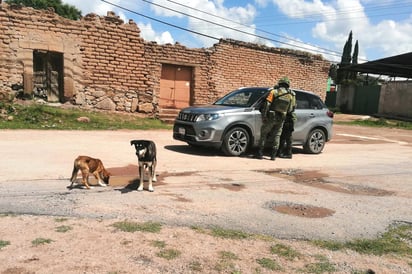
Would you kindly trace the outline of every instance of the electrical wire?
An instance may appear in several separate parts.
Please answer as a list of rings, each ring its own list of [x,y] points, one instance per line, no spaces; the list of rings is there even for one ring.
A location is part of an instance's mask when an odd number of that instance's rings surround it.
[[[340,57],[342,53],[340,52],[316,46],[297,40],[260,29],[254,28],[248,25],[203,11],[187,5],[182,4],[172,0],[165,0],[167,1],[208,15],[251,29],[267,34],[285,39],[302,45],[304,46],[289,43],[277,40],[267,37],[235,28],[186,13],[146,0],[142,0],[142,1],[179,14],[214,25],[237,32],[265,40],[289,46],[291,47],[323,54]],[[137,12],[105,0],[101,0],[101,1],[113,6],[146,18],[181,30],[189,32],[215,40],[220,40],[220,38],[186,28],[149,16]],[[363,7],[358,9],[349,9],[337,13],[335,11],[332,15],[351,13],[358,11],[363,13]],[[377,10],[386,8],[387,5],[383,4],[382,5],[370,6],[369,10],[373,9]],[[286,24],[297,24],[319,22],[315,20],[310,21],[298,22],[289,22]],[[396,7],[397,5],[391,5],[391,7]],[[398,5],[400,7],[405,7],[402,5]],[[321,16],[325,17],[325,13]],[[383,16],[382,14],[377,16]],[[332,20],[337,20],[336,18]]]
[[[169,8],[161,5],[150,2],[146,0],[141,0],[143,1],[177,13],[209,23],[215,25],[238,32],[258,38],[277,43],[300,49],[306,51],[311,50],[318,53],[325,54],[325,51],[316,50],[314,49],[310,49],[307,47],[292,44],[273,39],[263,36],[248,32],[244,31],[211,21],[191,15]],[[155,18],[155,21],[169,25],[177,28],[195,33],[202,36],[215,39],[220,40],[220,39],[206,34],[184,28]],[[146,18],[153,18],[136,12],[116,4],[110,2],[105,0],[100,0],[109,4],[119,8],[138,15],[142,16]],[[323,49],[328,51],[328,55],[340,57],[342,53],[332,51],[328,49]],[[310,47],[320,49],[320,48],[315,46],[306,44],[302,42],[299,42]]]
[[[101,1],[118,8],[126,11],[143,17],[160,23],[173,27],[186,31],[199,35],[207,37],[212,39],[219,40],[221,39],[216,37],[215,37],[195,31],[185,28],[166,22],[155,18],[150,16],[145,15],[141,13],[136,12],[129,9],[116,4],[110,2],[105,0],[99,0]]]

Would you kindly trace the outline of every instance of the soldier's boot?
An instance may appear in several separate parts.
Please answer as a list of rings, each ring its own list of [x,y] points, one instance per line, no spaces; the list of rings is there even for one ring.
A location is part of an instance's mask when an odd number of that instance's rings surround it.
[[[290,159],[292,158],[292,151],[291,149],[287,149],[279,155],[279,158],[283,158]]]
[[[277,153],[277,149],[274,149],[271,151],[270,160],[274,161],[276,159]]]
[[[255,156],[255,158],[259,159],[263,159],[263,148],[259,148]]]

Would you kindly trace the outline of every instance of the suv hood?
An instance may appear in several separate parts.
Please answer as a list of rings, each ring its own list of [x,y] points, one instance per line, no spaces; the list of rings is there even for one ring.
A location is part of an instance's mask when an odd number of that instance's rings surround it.
[[[209,104],[211,105],[194,106],[185,108],[181,110],[181,112],[186,113],[206,114],[212,113],[225,112],[225,113],[232,112],[244,111],[245,107],[223,106],[225,105],[215,105]]]

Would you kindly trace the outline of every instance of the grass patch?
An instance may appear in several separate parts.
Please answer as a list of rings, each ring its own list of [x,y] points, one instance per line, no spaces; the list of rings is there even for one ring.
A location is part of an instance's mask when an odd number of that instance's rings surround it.
[[[152,241],[152,246],[159,248],[164,248],[166,247],[166,243],[164,241],[160,241],[156,240],[157,241]]]
[[[281,271],[282,269],[282,268],[275,260],[268,258],[261,258],[256,260],[259,265],[264,268],[274,271]]]
[[[0,240],[0,250],[4,247],[8,245],[10,245],[10,241]]]
[[[111,112],[89,111],[76,108],[66,108],[50,106],[46,105],[34,104],[25,105],[0,103],[0,113],[6,113],[0,117],[0,129],[45,129],[68,130],[105,130],[128,129],[140,130],[151,129],[170,129],[173,127],[157,119],[137,117],[136,115],[118,112],[114,114]],[[80,117],[87,117],[91,120],[88,122],[80,122],[76,119]],[[14,117],[9,120],[8,117]]]
[[[379,127],[398,128],[403,129],[412,130],[412,122],[411,122],[396,120],[381,118],[370,118],[366,119],[350,121],[343,121],[337,122],[339,121],[333,122],[337,124],[355,125],[371,127]]]
[[[178,250],[172,249],[166,249],[159,251],[157,254],[157,256],[165,259],[170,260],[174,259],[180,256],[181,254],[182,253]]]
[[[17,215],[18,214],[10,213],[0,213],[0,217],[16,217]]]
[[[45,238],[37,238],[31,242],[33,246],[37,246],[45,244],[49,244],[49,243],[53,242],[53,240]]]
[[[375,239],[358,239],[351,241],[343,243],[336,242],[330,241],[313,241],[313,243],[320,247],[332,250],[350,249],[358,252],[364,254],[371,254],[380,256],[386,254],[394,254],[402,256],[407,256],[412,257],[412,225],[399,225],[391,228],[386,232],[379,237]]]
[[[68,218],[67,218],[61,217],[63,218],[55,218],[54,221],[59,223],[63,222],[68,221]]]
[[[70,226],[63,225],[61,226],[56,227],[55,231],[57,232],[64,233],[69,231],[72,230],[72,227]]]
[[[190,270],[194,271],[195,272],[203,272],[202,264],[198,261],[193,261],[191,262],[190,262],[189,266]]]
[[[328,273],[336,272],[336,268],[334,264],[329,261],[326,257],[322,255],[318,255],[317,258],[318,262],[307,264],[302,271],[306,273],[313,273],[317,274]]]
[[[221,259],[228,260],[237,260],[240,258],[237,255],[232,252],[228,251],[221,251],[219,252],[219,256]]]
[[[276,244],[270,247],[270,249],[271,253],[285,258],[288,260],[293,260],[293,259],[301,257],[301,254],[295,250],[288,246],[281,244]]]
[[[145,232],[157,233],[160,232],[161,228],[162,225],[160,223],[152,222],[139,223],[127,221],[123,221],[121,222],[117,222],[112,225],[114,227],[118,229],[119,230],[126,232],[134,232],[138,231]]]
[[[251,236],[250,234],[240,231],[237,230],[225,229],[218,227],[213,227],[211,231],[212,236],[221,238],[232,239],[245,239]]]
[[[241,273],[236,268],[234,263],[232,262],[235,260],[239,260],[238,256],[232,252],[228,251],[220,251],[219,254],[219,260],[215,266],[215,270],[226,273],[226,272],[231,273]]]

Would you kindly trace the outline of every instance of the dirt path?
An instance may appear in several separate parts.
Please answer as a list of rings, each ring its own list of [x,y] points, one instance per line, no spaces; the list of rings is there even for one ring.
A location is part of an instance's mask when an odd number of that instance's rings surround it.
[[[330,239],[343,241],[358,238],[374,238],[395,222],[412,222],[412,186],[410,164],[412,157],[412,137],[409,131],[386,131],[336,125],[334,137],[321,155],[306,155],[297,150],[292,160],[279,159],[275,161],[225,157],[214,151],[194,149],[172,139],[169,131],[110,131],[92,132],[40,131],[0,131],[0,149],[6,162],[0,162],[0,213],[12,212],[25,215],[6,215],[0,218],[0,240],[10,244],[0,249],[0,273],[7,273],[275,273],[310,273],[311,267],[330,267],[337,273],[362,273],[371,268],[377,273],[412,273],[410,262],[401,258],[369,256],[361,255],[349,250],[333,251],[322,250],[307,242],[295,239]],[[96,187],[89,191],[77,188],[70,191],[66,189],[73,159],[80,153],[100,158],[113,174],[111,186],[106,188]],[[134,191],[138,180],[135,154],[128,141],[140,138],[156,140],[159,152],[158,179],[154,193]],[[163,225],[160,232],[121,232],[112,225],[125,220],[138,223],[155,222]],[[244,239],[227,239],[209,235],[215,227],[269,236],[269,238],[248,236]],[[272,251],[281,244],[286,245],[300,254],[292,260]],[[50,243],[36,245],[31,242],[39,238],[50,239]],[[267,262],[277,262],[280,271],[269,270]],[[61,232],[62,227],[66,227],[67,232]]]

